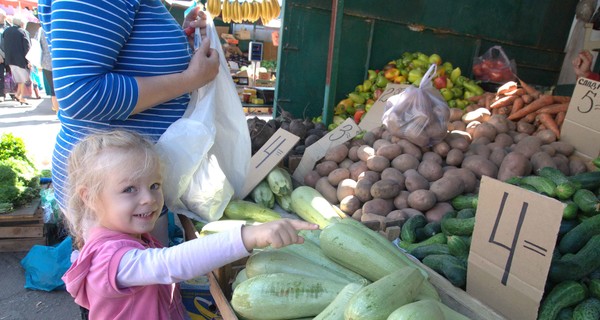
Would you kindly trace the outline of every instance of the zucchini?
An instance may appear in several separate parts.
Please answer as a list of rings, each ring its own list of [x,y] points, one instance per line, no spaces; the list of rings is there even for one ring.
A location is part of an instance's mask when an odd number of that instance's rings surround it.
[[[597,190],[600,186],[600,170],[598,171],[586,172],[582,173],[572,176],[568,177],[570,181],[575,183],[581,186],[581,188],[592,190]]]
[[[275,195],[275,199],[278,205],[284,210],[288,212],[293,212],[291,205],[291,195]]]
[[[231,304],[236,313],[248,319],[261,319],[265,320],[290,319],[316,316],[326,308],[346,285],[342,283],[321,278],[293,274],[276,273],[256,276],[243,282],[238,285],[232,295]]]
[[[271,190],[266,180],[262,180],[251,192],[250,195],[251,199],[256,203],[264,207],[272,209],[274,206],[275,200],[275,196]]]
[[[586,214],[594,214],[600,212],[600,202],[596,196],[592,191],[585,189],[577,190],[573,196],[573,200],[577,205],[582,212]]]
[[[281,219],[280,214],[272,210],[250,201],[240,200],[231,200],[226,207],[224,211],[224,216],[229,219],[240,220],[251,220],[259,222],[267,222],[276,220]]]
[[[300,186],[292,191],[291,196],[291,205],[292,211],[306,221],[317,224],[321,229],[330,224],[332,220],[340,218],[339,214],[334,209],[330,203],[315,189],[307,186]]]
[[[436,288],[428,281],[423,281],[420,292],[419,292],[415,298],[415,300],[422,300],[426,299],[438,301],[442,301]]]
[[[569,231],[562,237],[558,245],[559,250],[562,254],[571,253],[575,253],[579,251],[594,235],[600,234],[600,215],[596,215],[584,220]]]
[[[402,225],[400,239],[406,243],[413,243],[417,242],[417,229],[422,228],[428,223],[424,215],[415,215],[406,220],[405,223]]]
[[[469,194],[465,195],[459,195],[452,199],[451,203],[453,207],[457,210],[459,210],[469,208],[477,208],[478,199],[478,195],[474,194]]]
[[[406,320],[417,319],[440,320],[445,320],[444,314],[436,301],[430,300],[422,300],[406,304],[395,310],[387,317],[387,320]]]
[[[600,267],[600,246],[600,235],[595,235],[575,254],[565,254],[558,260],[553,262],[550,267],[549,278],[555,282],[567,280],[578,280],[589,274]]]
[[[586,288],[581,283],[574,281],[565,281],[558,284],[551,290],[543,301],[538,312],[538,320],[555,320],[561,309],[575,305],[584,300],[586,296]]]
[[[301,230],[297,233],[301,236],[306,240],[310,241],[320,247],[320,241],[319,236],[320,238],[321,229],[316,229],[312,230]]]
[[[385,320],[396,309],[404,305],[414,301],[414,299],[421,290],[422,282],[426,280],[416,268],[409,266],[405,266],[360,289],[350,300],[345,310],[344,315],[345,319],[352,320],[366,319],[373,320]]]
[[[600,300],[593,298],[588,298],[580,303],[574,308],[573,315],[573,320],[595,320],[600,319]]]
[[[344,314],[345,308],[348,304],[350,300],[358,291],[364,287],[364,285],[356,283],[350,283],[344,287],[331,303],[320,313],[312,320],[344,320]]]
[[[536,189],[538,193],[544,194],[551,197],[555,197],[555,192],[556,184],[551,180],[547,178],[540,176],[526,176],[521,179],[522,184],[530,185]]]
[[[456,287],[464,288],[466,284],[467,268],[466,263],[464,260],[448,254],[448,255],[442,254],[444,255],[430,255],[424,258],[422,262],[429,267],[438,273],[442,275],[452,283]]]
[[[270,171],[266,178],[269,186],[273,194],[281,196],[286,195],[290,195],[294,189],[293,190],[292,180],[290,175],[287,170],[280,167],[276,167]]]
[[[248,277],[245,271],[245,268],[241,268],[243,269],[239,270],[231,286],[232,286],[232,290],[235,290],[238,285],[244,281],[248,279]]]
[[[442,302],[438,302],[438,304],[440,308],[444,314],[445,318],[445,320],[468,320],[470,319],[463,315],[452,309],[443,303]]]
[[[426,256],[433,254],[451,254],[447,244],[443,244],[433,243],[435,244],[430,244],[417,247],[409,251],[409,254],[422,261]]]
[[[246,220],[230,220],[224,219],[226,220],[220,220],[209,222],[201,228],[201,234],[209,234],[216,233],[229,230],[235,228],[239,228],[244,225],[257,225],[262,223]]]
[[[365,227],[368,232],[346,223],[337,222],[331,224],[322,230],[320,238],[321,244],[321,248],[326,256],[335,262],[355,272],[371,281],[376,281],[400,268],[414,263],[407,258],[403,259],[389,250],[380,243],[375,236],[379,237],[386,242],[387,240]],[[402,254],[397,248],[398,254]],[[350,220],[350,218],[341,220]]]

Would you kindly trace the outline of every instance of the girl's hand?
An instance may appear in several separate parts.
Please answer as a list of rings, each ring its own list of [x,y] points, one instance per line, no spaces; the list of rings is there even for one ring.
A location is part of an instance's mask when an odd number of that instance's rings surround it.
[[[304,242],[304,238],[298,235],[298,230],[314,230],[318,229],[318,225],[299,220],[287,219],[282,219],[258,225],[242,227],[242,239],[247,250],[251,251],[255,248],[262,248],[270,245],[272,248],[279,248],[293,244],[300,244]]]
[[[206,37],[194,54],[187,69],[183,73],[185,80],[192,84],[194,88],[199,88],[205,85],[214,79],[218,73],[220,64],[218,54],[215,50],[210,48],[210,40]]]

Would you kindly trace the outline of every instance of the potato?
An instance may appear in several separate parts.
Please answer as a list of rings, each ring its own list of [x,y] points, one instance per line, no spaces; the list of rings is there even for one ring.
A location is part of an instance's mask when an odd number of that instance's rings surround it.
[[[371,157],[375,155],[375,149],[368,145],[363,145],[358,148],[357,153],[359,159],[365,162]]]
[[[517,134],[513,136],[513,140],[515,145],[519,143],[522,140],[526,138],[530,137],[530,135],[525,133],[515,133]]]
[[[442,141],[433,146],[433,151],[440,156],[440,159],[446,157],[451,148],[450,147],[445,141]]]
[[[392,180],[383,179],[372,184],[370,192],[373,198],[392,199],[396,197],[400,193],[401,189],[399,184]]]
[[[550,142],[550,146],[554,148],[556,152],[564,155],[568,157],[572,155],[574,153],[575,149],[572,145],[566,142],[560,141],[556,141],[551,143]]]
[[[381,139],[394,143],[394,142],[390,141],[393,139],[394,136],[389,132],[390,131],[384,130],[381,135]]]
[[[376,156],[369,157],[367,161],[366,161],[368,169],[377,172],[381,172],[386,168],[390,167],[390,160],[385,157],[374,155]]]
[[[408,197],[408,203],[410,207],[422,212],[426,211],[430,209],[435,205],[436,201],[436,197],[433,192],[429,190],[422,189],[420,190],[416,190],[410,193]]]
[[[463,151],[453,148],[448,153],[445,160],[447,165],[456,166],[460,166],[463,160],[464,156]]]
[[[556,154],[552,159],[558,170],[559,169],[563,174],[568,175],[570,174],[569,161],[569,160],[565,155],[561,154]]]
[[[330,161],[323,161],[317,164],[315,168],[315,169],[321,177],[327,176],[334,170],[338,168],[338,164],[334,161],[328,160]]]
[[[374,182],[371,181],[367,179],[362,179],[364,180],[359,180],[356,184],[354,191],[354,195],[362,202],[366,202],[372,199],[373,198],[370,191],[372,186]]]
[[[385,230],[385,222],[386,218],[385,216],[371,213],[363,213],[361,216],[361,222],[365,224],[368,227],[375,231],[384,230]]]
[[[463,131],[467,130],[466,129],[466,124],[462,121],[455,121],[451,123],[452,129],[453,130],[449,130],[450,132],[454,130]]]
[[[533,172],[537,172],[540,169],[544,167],[548,167],[557,168],[557,167],[553,160],[551,156],[544,152],[543,151],[539,151],[532,155],[530,159],[531,165],[532,163],[532,168]]]
[[[476,138],[475,138],[471,141],[471,145],[474,144],[482,144],[486,145],[492,142],[491,141],[488,137],[481,136]]]
[[[435,194],[437,201],[447,201],[463,193],[464,189],[464,183],[459,177],[447,176],[439,179],[431,183],[429,190]]]
[[[507,154],[504,158],[499,168],[497,179],[501,181],[505,181],[512,177],[521,176],[525,176],[531,174],[532,166],[528,158],[524,155],[522,153],[513,151]]]
[[[466,133],[472,138],[469,140],[472,140],[473,135],[475,131],[475,128],[481,124],[481,122],[477,121],[473,121],[469,123],[468,123],[466,127]]]
[[[539,137],[543,145],[544,144],[548,144],[553,142],[557,140],[557,138],[553,131],[548,129],[543,129],[545,130],[540,130],[534,133],[535,136]]]
[[[303,184],[307,186],[309,186],[313,188],[315,187],[317,180],[319,180],[321,177],[316,170],[312,170],[306,174],[304,178]]]
[[[496,179],[498,172],[498,167],[492,162],[486,158],[480,155],[472,155],[465,158],[462,163],[461,167],[466,168],[470,170],[480,179],[483,175],[491,177]]]
[[[474,193],[478,187],[479,181],[476,176],[471,170],[463,168],[458,168],[454,169],[450,169],[444,173],[444,177],[457,177],[461,179],[463,183],[464,188],[464,192],[469,193]]]
[[[371,131],[367,131],[363,136],[363,139],[366,145],[372,147],[374,142],[378,139],[378,138],[375,133]]]
[[[516,125],[516,131],[520,133],[524,133],[528,135],[530,135],[534,133],[536,129],[536,128],[533,124],[523,121],[518,121]]]
[[[401,146],[404,154],[410,154],[412,155],[419,160],[422,158],[422,152],[420,148],[411,142],[405,139],[401,140],[400,140],[397,144]]]
[[[419,174],[429,181],[434,181],[442,177],[443,173],[441,165],[434,160],[423,160],[419,165],[418,169],[417,170]]]
[[[401,227],[408,218],[408,216],[404,211],[400,210],[394,210],[389,213],[388,214],[385,218],[386,227],[394,226],[398,226]]]
[[[550,145],[549,144],[545,144],[540,147],[540,150],[544,152],[553,157],[554,156],[557,154],[555,149]]]
[[[435,206],[425,212],[425,216],[427,221],[430,222],[439,222],[446,213],[454,210],[454,209],[450,203],[444,202],[439,202],[435,204]]]
[[[406,209],[402,209],[402,210],[409,218],[414,216],[419,215],[424,216],[424,214],[420,211],[416,209],[412,208],[404,208]]]
[[[457,132],[450,132],[452,133],[448,134],[445,140],[449,145],[451,148],[455,148],[463,151],[463,152],[467,150],[469,146],[469,142],[465,137],[464,135]]]
[[[348,168],[350,172],[350,178],[356,181],[357,181],[360,174],[368,170],[368,168],[365,161],[359,160],[353,164]]]
[[[467,157],[471,155],[479,155],[487,159],[488,159],[490,154],[491,154],[491,150],[486,146],[488,145],[477,143],[472,143],[469,148],[469,149],[465,154],[464,156]]]
[[[482,107],[477,109],[473,111],[468,112],[463,115],[461,119],[463,122],[467,124],[474,121],[483,122],[487,121],[491,116],[491,112],[486,108]]]
[[[583,173],[587,171],[587,166],[585,162],[580,158],[576,156],[573,156],[569,157],[569,171],[570,175],[575,175],[581,173]]]
[[[356,211],[361,208],[361,204],[362,205],[360,201],[356,196],[352,195],[348,195],[340,201],[340,209],[345,213],[350,215],[354,213]]]
[[[376,149],[376,155],[385,157],[386,158],[391,161],[402,153],[402,147],[397,144],[393,144],[389,143],[391,144],[381,146],[380,148]]]
[[[352,214],[352,218],[358,221],[361,221],[362,213],[362,208],[361,208],[357,210]]]
[[[472,137],[474,140],[480,137],[485,137],[489,139],[489,141],[494,141],[495,138],[497,134],[497,130],[496,129],[492,124],[488,123],[482,123],[476,127],[473,132]]]
[[[348,154],[348,158],[353,161],[355,162],[360,160],[358,156],[357,152],[359,148],[359,146],[352,146],[349,150]]]
[[[349,149],[345,144],[339,144],[341,145],[334,146],[328,149],[324,157],[325,162],[326,161],[330,160],[339,163],[346,159],[348,155]]]
[[[405,178],[406,176],[405,183],[405,188],[410,192],[421,189],[428,189],[429,187],[429,181],[425,178],[418,172],[414,169],[410,169],[404,172]]]
[[[349,169],[343,168],[339,168],[334,170],[327,176],[328,178],[328,182],[334,187],[338,185],[342,180],[347,179],[350,177],[350,173]]]
[[[382,147],[387,145],[391,145],[392,144],[390,141],[383,139],[377,139],[373,144],[373,149],[376,151]]]
[[[399,195],[394,198],[393,203],[395,208],[397,209],[401,209],[408,208],[408,195],[411,193],[405,190],[402,190],[399,194]]]
[[[419,161],[416,157],[411,154],[401,154],[392,160],[392,164],[391,162],[392,167],[402,172],[404,172],[410,169],[417,169],[419,165]]]
[[[503,146],[504,147],[508,147],[512,145],[513,143],[513,138],[509,135],[506,133],[500,133],[495,137],[494,142],[499,144]]]
[[[357,181],[359,181],[365,179],[369,180],[374,183],[375,182],[381,180],[381,176],[379,172],[378,172],[367,170],[359,175]]]
[[[349,169],[350,167],[354,162],[354,161],[348,158],[347,158],[338,164],[339,168],[342,168]]]
[[[441,156],[438,153],[430,151],[427,151],[423,153],[422,161],[427,160],[432,160],[441,165],[443,164],[443,160]]]
[[[496,166],[500,167],[501,164],[504,158],[507,154],[508,152],[503,148],[498,147],[493,150],[489,156],[489,158],[488,159],[493,162]]]
[[[338,184],[336,192],[337,197],[338,201],[340,201],[346,197],[355,194],[355,187],[356,189],[357,182],[351,179],[344,179]]]
[[[541,138],[534,136],[528,136],[519,141],[516,146],[512,151],[521,153],[522,154],[529,158],[534,154],[540,151],[541,143]]]
[[[364,203],[362,209],[363,215],[367,213],[378,214],[376,215],[385,216],[394,209],[393,202],[392,200],[386,199],[376,198],[378,199],[373,199]]]
[[[405,187],[405,176],[398,170],[394,168],[390,167],[390,168],[383,169],[385,170],[381,173],[381,178],[382,180],[386,179],[394,181],[399,185],[402,191]]]
[[[450,114],[449,118],[449,122],[457,121],[462,119],[464,112],[462,109],[456,108],[449,108]]]
[[[325,199],[332,204],[337,204],[338,202],[337,196],[337,192],[336,188],[329,183],[327,177],[321,177],[316,183],[315,188]]]
[[[487,121],[487,123],[493,125],[496,130],[497,133],[505,133],[509,131],[510,129],[510,123],[512,123],[512,121],[507,120],[506,116],[505,115],[495,114],[490,117]]]

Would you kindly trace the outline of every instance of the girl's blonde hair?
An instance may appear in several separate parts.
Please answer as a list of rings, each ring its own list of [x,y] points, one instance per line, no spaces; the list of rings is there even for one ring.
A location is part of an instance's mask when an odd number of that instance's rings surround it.
[[[113,152],[134,156],[138,159],[143,158],[143,162],[139,164],[139,170],[129,173],[133,179],[145,175],[150,169],[158,167],[162,169],[160,158],[152,143],[139,134],[134,132],[123,130],[114,130],[95,133],[89,135],[74,146],[68,160],[68,192],[69,196],[66,215],[70,231],[77,247],[81,247],[86,239],[89,229],[94,226],[97,220],[95,212],[86,203],[96,203],[98,197],[104,186],[106,172],[119,166],[123,162],[113,161],[104,155]],[[84,200],[82,190],[86,190]]]

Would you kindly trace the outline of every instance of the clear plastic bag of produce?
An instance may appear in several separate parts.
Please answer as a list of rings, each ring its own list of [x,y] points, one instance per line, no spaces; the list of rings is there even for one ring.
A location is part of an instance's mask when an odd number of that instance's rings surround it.
[[[487,50],[484,54],[478,57],[474,58],[473,65],[473,74],[476,80],[479,80],[489,82],[503,83],[514,80],[516,79],[517,71],[515,59],[510,60],[504,51],[501,46],[493,46]]]
[[[248,171],[251,154],[251,142],[245,116],[234,84],[229,74],[229,69],[212,18],[207,17],[207,36],[210,40],[211,47],[217,51],[220,61],[219,73],[213,81],[193,93],[185,115],[170,126],[156,143],[165,164],[165,172],[163,186],[166,206],[174,213],[185,215],[192,219],[202,221],[215,221],[222,217],[226,204],[237,194],[241,193]]]
[[[424,147],[431,146],[443,140],[447,133],[447,127],[449,119],[449,108],[445,100],[438,89],[434,88],[432,84],[432,80],[436,75],[437,66],[432,64],[421,80],[419,87],[410,86],[406,90],[399,94],[391,97],[387,100],[385,110],[382,119],[383,123],[391,134],[397,137],[406,139],[419,146]]]

